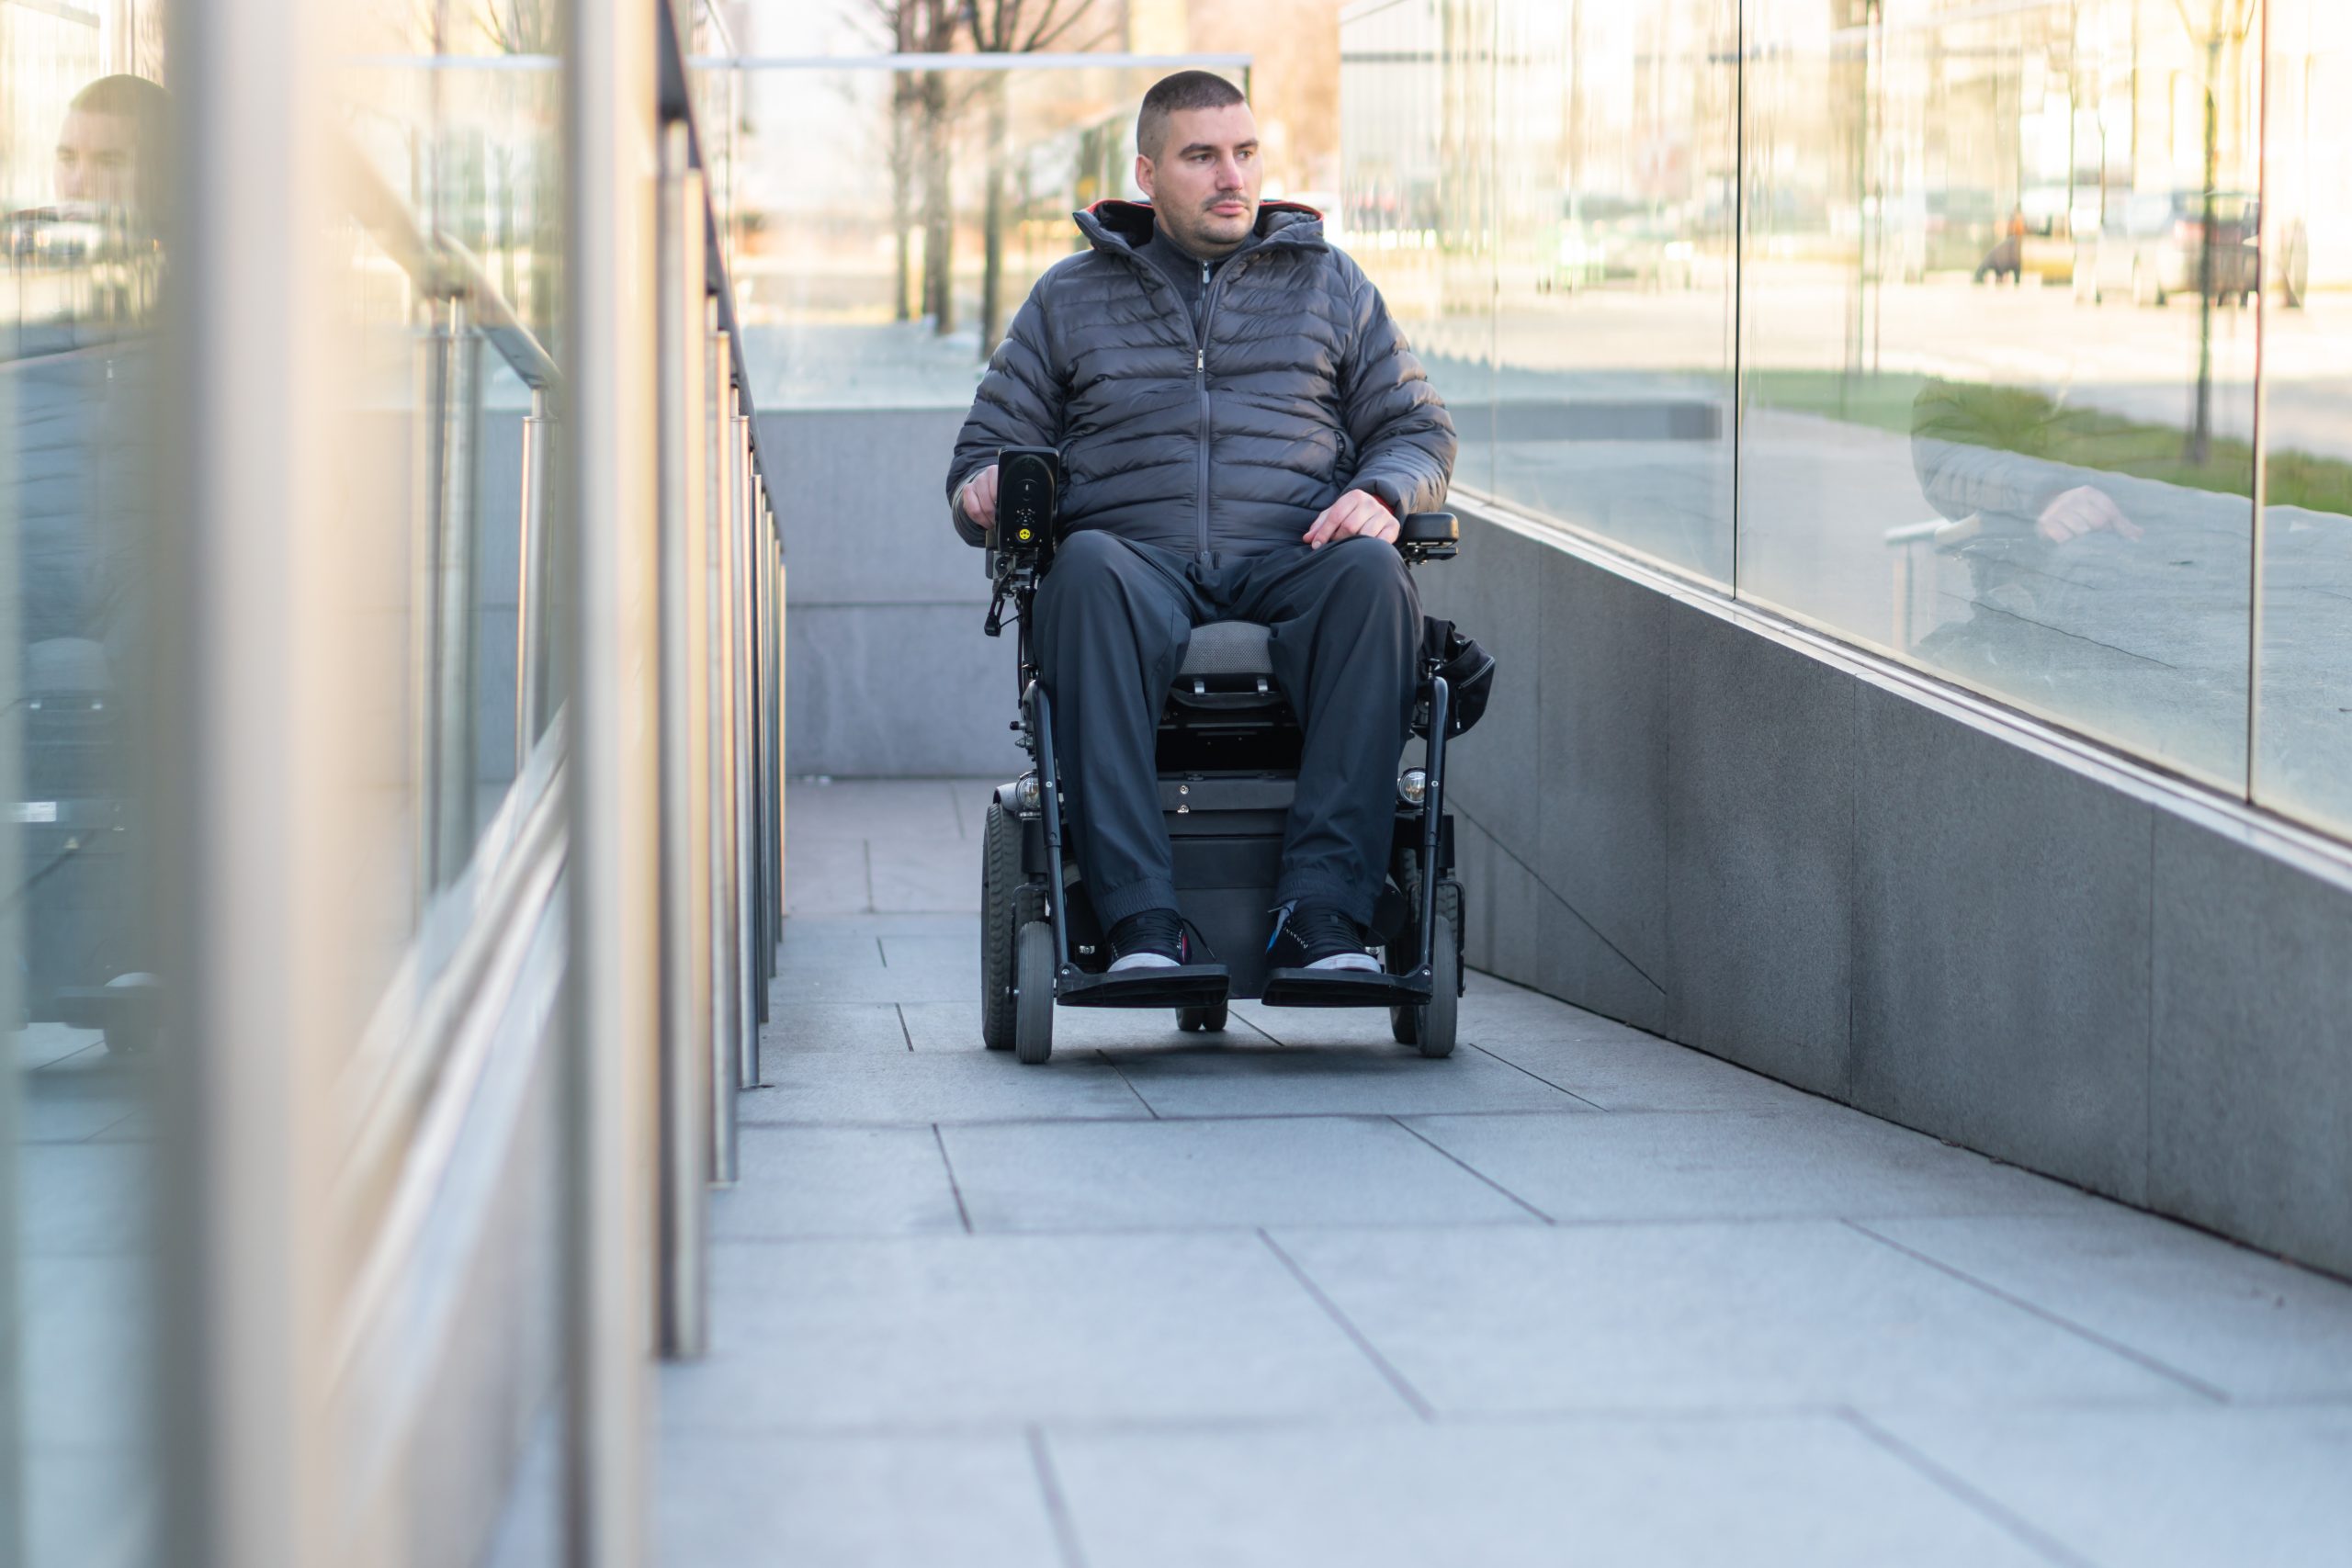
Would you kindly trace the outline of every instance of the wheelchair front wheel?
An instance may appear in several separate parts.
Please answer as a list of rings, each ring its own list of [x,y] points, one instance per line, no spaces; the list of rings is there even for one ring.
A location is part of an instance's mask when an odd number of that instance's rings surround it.
[[[1228,1022],[1227,1002],[1219,1001],[1211,1005],[1179,1007],[1176,1010],[1177,1026],[1182,1032],[1223,1032]]]
[[[1024,1065],[1044,1065],[1051,1056],[1055,998],[1055,947],[1052,925],[1045,919],[1036,919],[1021,926],[1016,944],[1016,983],[1014,1043],[1018,1059]]]
[[[1432,993],[1429,1004],[1390,1007],[1392,1035],[1398,1043],[1417,1045],[1425,1058],[1441,1059],[1451,1055],[1454,1046],[1461,976],[1460,959],[1461,890],[1457,883],[1441,883],[1437,892],[1437,920],[1431,946]],[[1392,972],[1399,972],[1409,955],[1393,951],[1395,957]]]

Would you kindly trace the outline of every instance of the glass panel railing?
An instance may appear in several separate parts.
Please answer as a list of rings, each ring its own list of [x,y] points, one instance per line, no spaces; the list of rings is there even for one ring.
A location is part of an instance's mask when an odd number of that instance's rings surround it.
[[[1671,0],[1632,9],[1533,0],[1363,0],[1341,19],[1346,170],[1338,229],[1410,326],[1464,434],[1458,481],[2182,773],[2339,831],[2352,817],[2347,570],[2352,454],[2335,333],[2335,297],[2352,288],[2341,118],[2352,22],[2318,0]],[[2267,510],[2254,529],[2257,467]]]
[[[1738,592],[2227,787],[2244,787],[2245,754],[2255,348],[2254,232],[2260,62],[2234,28],[2248,8],[2230,6],[2210,38],[2192,6],[1894,0],[1867,27],[1821,0],[1758,0],[1749,12],[1747,341]]]
[[[1497,178],[1494,94],[1496,6],[1492,0],[1392,0],[1352,11],[1341,45],[1343,194],[1327,228],[1373,278],[1452,412],[1460,443],[1454,470],[1456,482],[1491,490],[1495,480],[1496,240]]]
[[[2267,134],[2262,226],[2264,422],[2267,499],[2260,577],[2255,794],[2256,800],[2352,835],[2352,13],[2328,0],[2269,0]]]
[[[1666,0],[1645,7],[1563,6],[1542,0],[1504,0],[1497,77],[1500,201],[1495,492],[1564,522],[1594,531],[1722,585],[1731,579],[1736,304],[1736,0]]]
[[[0,276],[0,1008],[9,1052],[0,1066],[0,1560],[44,1568],[164,1562],[151,1435],[155,1431],[153,1098],[166,994],[155,926],[158,798],[151,752],[155,660],[173,604],[147,566],[157,536],[176,516],[155,470],[162,356],[155,333],[171,208],[170,96],[138,69],[158,7],[0,5],[0,210],[7,252]]]
[[[988,352],[1039,275],[1084,243],[1070,222],[1071,210],[1104,197],[1130,196],[1134,107],[1151,83],[1173,68],[1079,65],[979,68],[968,55],[946,69],[893,69],[886,56],[854,63],[723,65],[707,61],[697,73],[703,104],[731,103],[734,116],[726,143],[729,270],[760,408],[960,407],[968,403]],[[1240,66],[1214,57],[1206,63],[1240,78]]]

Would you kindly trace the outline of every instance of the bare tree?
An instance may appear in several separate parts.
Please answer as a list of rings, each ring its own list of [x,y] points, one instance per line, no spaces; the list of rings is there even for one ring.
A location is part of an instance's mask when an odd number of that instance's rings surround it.
[[[2212,345],[2214,298],[2221,281],[2216,265],[2218,243],[2219,99],[2225,51],[2233,48],[2240,59],[2256,18],[2258,0],[2202,0],[2207,14],[2203,26],[2191,17],[2190,0],[2174,0],[2184,29],[2203,52],[2201,234],[2197,272],[2199,305],[2199,363],[2191,429],[2184,454],[2190,463],[2201,466],[2209,460],[2211,452],[2213,374]],[[2264,258],[2257,254],[2251,295],[2261,297]]]
[[[895,258],[894,317],[902,321],[910,319],[912,233],[917,224],[918,186],[924,242],[919,312],[932,319],[934,331],[943,336],[954,331],[952,167],[952,131],[956,107],[943,72],[893,73],[889,147]],[[866,10],[896,54],[953,52],[962,15],[958,0],[866,0]]]
[[[1116,21],[1072,46],[1069,41],[1080,26],[1096,14],[1098,0],[965,0],[964,17],[974,49],[984,53],[1014,54],[1044,51],[1060,45],[1089,51],[1116,34]],[[983,89],[987,101],[984,255],[979,355],[989,357],[1004,329],[1003,254],[1009,171],[1012,159],[1010,93],[1006,72],[989,72]]]

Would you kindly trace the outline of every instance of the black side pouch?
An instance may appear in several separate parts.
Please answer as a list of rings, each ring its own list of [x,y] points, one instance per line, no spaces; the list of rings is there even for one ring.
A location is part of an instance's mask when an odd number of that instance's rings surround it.
[[[1490,696],[1497,666],[1496,658],[1462,633],[1453,622],[1424,616],[1421,655],[1423,668],[1445,678],[1449,687],[1449,715],[1447,731],[1449,739],[1464,734],[1480,720]],[[1418,703],[1413,718],[1413,733],[1427,737],[1430,720],[1427,700]]]

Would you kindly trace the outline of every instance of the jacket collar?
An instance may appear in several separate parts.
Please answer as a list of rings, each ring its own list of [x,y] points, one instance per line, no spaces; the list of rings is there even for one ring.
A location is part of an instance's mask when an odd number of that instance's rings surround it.
[[[1108,198],[1073,214],[1074,221],[1095,250],[1136,259],[1139,248],[1151,237],[1154,209],[1148,203]],[[1252,236],[1227,257],[1243,255],[1270,245],[1286,245],[1327,249],[1321,213],[1309,206],[1283,200],[1261,201]]]

